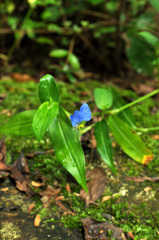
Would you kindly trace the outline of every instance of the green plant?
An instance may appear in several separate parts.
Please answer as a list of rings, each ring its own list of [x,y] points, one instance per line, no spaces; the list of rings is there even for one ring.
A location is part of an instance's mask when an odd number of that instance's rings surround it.
[[[23,39],[27,39],[25,50],[28,46],[28,42],[31,42],[29,50],[36,59],[37,48],[39,49],[38,54],[42,56],[47,55],[50,57],[46,63],[47,68],[57,74],[67,78],[71,82],[75,82],[77,77],[83,76],[82,68],[94,70],[94,61],[96,61],[96,70],[100,70],[104,67],[108,73],[115,73],[119,75],[125,68],[125,57],[127,57],[132,67],[138,72],[152,74],[155,67],[151,63],[155,58],[154,47],[143,40],[137,33],[144,31],[151,32],[155,37],[158,30],[158,26],[156,18],[157,12],[159,8],[157,0],[144,1],[133,0],[118,2],[114,0],[110,0],[106,2],[102,0],[86,1],[77,1],[75,5],[73,0],[68,0],[67,3],[61,0],[56,1],[52,0],[43,1],[37,0],[29,0],[21,3],[9,0],[0,3],[0,12],[2,15],[2,20],[0,24],[0,30],[3,35],[3,41],[2,49],[7,49],[0,54],[0,57],[5,61],[14,59],[16,50],[23,51],[20,47],[23,43]],[[14,42],[8,40],[7,34],[12,34],[14,38]]]
[[[96,113],[92,113],[92,115],[98,115],[102,117],[98,122],[84,128],[79,132],[79,124],[81,123],[85,125],[87,120],[88,122],[91,117],[91,112],[87,104],[85,103],[81,106],[80,111],[75,111],[73,115],[69,113],[60,105],[59,98],[59,93],[54,78],[48,74],[40,79],[39,90],[39,96],[41,104],[37,110],[30,110],[19,113],[9,120],[7,123],[0,127],[0,132],[6,134],[22,136],[27,136],[33,133],[39,142],[48,130],[55,154],[61,163],[68,172],[70,172],[80,185],[88,192],[86,181],[85,172],[85,160],[83,151],[79,140],[77,137],[77,133],[80,136],[94,127],[94,131],[97,142],[97,149],[102,158],[116,175],[116,171],[113,160],[111,139],[109,133],[109,129],[111,130],[114,136],[125,153],[139,163],[146,164],[153,159],[153,155],[150,150],[146,148],[140,137],[136,133],[137,130],[142,131],[154,130],[159,129],[159,127],[148,129],[138,129],[135,125],[135,121],[133,116],[129,107],[154,95],[159,93],[159,89],[128,104],[127,105],[114,88],[104,89],[95,88],[95,101],[98,107],[101,111]],[[107,116],[109,116],[106,122]]]

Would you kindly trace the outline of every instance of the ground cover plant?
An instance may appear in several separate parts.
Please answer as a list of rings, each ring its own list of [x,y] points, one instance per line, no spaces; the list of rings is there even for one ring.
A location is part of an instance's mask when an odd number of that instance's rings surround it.
[[[89,204],[86,210],[84,202],[79,199],[79,197],[65,190],[66,179],[65,176],[67,176],[60,166],[57,159],[48,152],[43,158],[43,155],[37,155],[32,159],[29,160],[33,178],[35,179],[34,175],[37,168],[41,171],[43,176],[49,176],[50,179],[57,179],[61,181],[63,192],[64,202],[71,205],[75,215],[61,215],[61,220],[66,226],[75,227],[82,227],[81,218],[90,217],[99,221],[105,221],[103,214],[108,213],[115,217],[115,222],[111,222],[121,228],[126,232],[130,231],[134,233],[135,239],[147,238],[148,239],[157,239],[157,222],[158,206],[154,197],[150,195],[157,187],[157,182],[153,182],[153,178],[157,173],[158,160],[157,153],[157,141],[150,138],[151,135],[143,132],[142,137],[149,148],[153,150],[153,154],[155,155],[155,159],[146,166],[133,162],[128,158],[125,157],[119,149],[118,146],[114,149],[115,165],[117,169],[117,176],[113,175],[111,171],[107,168],[106,169],[108,176],[113,176],[113,178],[108,177],[107,186],[103,198],[110,197],[105,202],[104,199],[98,200],[93,205]],[[23,88],[25,84],[14,84],[10,81],[4,81],[3,93],[5,88],[10,84],[12,93],[9,98],[4,101],[4,109],[9,105],[9,109],[15,116],[15,110],[18,108],[21,112],[23,108],[23,100],[27,101],[26,110],[32,106],[33,108],[38,107],[39,104],[37,94],[36,95],[37,84],[29,83],[27,91]],[[25,154],[28,152],[46,151],[52,148],[51,142],[48,142],[48,132],[44,138],[45,139],[39,142],[35,140],[35,138],[30,136],[24,137],[17,137],[6,135],[7,148],[12,152],[18,157],[18,152],[22,150],[25,146]],[[157,115],[152,117],[150,113],[150,109],[155,109],[155,105],[152,99],[148,99],[141,104],[136,104],[132,109],[133,115],[135,115],[137,127],[145,126],[149,123],[148,127],[155,126],[158,118]],[[41,217],[45,226],[51,222],[55,224],[59,220],[53,215],[59,211],[53,202],[49,211],[43,207],[41,210],[42,203],[37,199],[35,208],[32,212],[32,214],[38,213]],[[57,85],[66,98],[69,97],[72,90],[72,86],[57,83]],[[76,87],[77,99],[81,90],[86,91],[87,85],[79,83]],[[95,158],[93,162],[94,167],[101,165],[105,169],[106,165]],[[71,181],[70,184],[72,191],[78,192],[80,187]],[[73,104],[69,109],[68,102],[65,106],[65,100],[61,97],[61,104],[71,112],[73,107]],[[139,174],[148,175],[150,180],[152,180],[148,185],[146,182],[146,178]],[[12,162],[10,154],[6,158],[8,165]],[[90,83],[94,88],[99,87],[99,82],[94,83]],[[1,119],[1,124],[7,119],[4,113]],[[142,190],[149,186],[152,190],[146,192]],[[13,93],[14,89],[18,89],[18,95]],[[125,177],[129,178],[131,181],[129,184]],[[67,89],[68,94],[66,96],[65,89]],[[85,96],[83,96],[84,103],[86,101]],[[150,207],[155,206],[155,211]],[[124,96],[129,93],[123,92]],[[90,96],[86,99],[91,99],[91,93]],[[104,84],[100,84],[102,89]],[[70,99],[70,105],[73,103]],[[92,110],[93,106],[89,104]],[[123,194],[128,191],[126,195]],[[78,93],[78,87],[80,90]],[[1,110],[3,109],[1,105]]]
[[[0,2],[0,11],[1,15],[0,30],[1,37],[0,46],[0,109],[0,238],[5,240],[14,239],[19,240],[62,239],[73,240],[93,239],[120,240],[157,240],[159,236],[159,199],[158,188],[159,158],[158,154],[159,142],[159,103],[158,99],[159,69],[159,37],[158,33],[159,1],[155,0],[125,0],[121,1],[111,0],[85,0],[75,1],[49,0],[43,1],[39,0],[7,1]]]
[[[128,104],[124,104],[124,101],[113,88],[109,89],[99,88],[95,88],[94,93],[95,100],[97,107],[103,112],[94,113],[95,116],[101,114],[102,117],[100,122],[94,123],[83,130],[79,132],[79,128],[84,127],[83,124],[79,126],[79,124],[91,120],[91,111],[88,104],[84,103],[81,107],[79,111],[77,109],[72,116],[59,105],[59,93],[54,78],[50,75],[46,75],[40,79],[39,88],[39,96],[41,103],[37,111],[33,110],[24,111],[15,116],[6,124],[0,127],[0,132],[2,133],[23,136],[34,134],[39,142],[41,140],[47,130],[49,131],[50,138],[52,142],[55,154],[66,170],[70,172],[81,186],[82,186],[88,194],[85,172],[85,163],[84,154],[80,144],[80,135],[91,129],[94,125],[94,131],[97,144],[97,149],[102,158],[116,175],[116,170],[113,162],[112,145],[108,126],[104,116],[110,114],[108,121],[109,126],[113,134],[124,151],[131,157],[138,162],[144,164],[148,164],[153,159],[153,155],[151,151],[145,147],[145,145],[140,138],[135,132],[136,127],[134,118],[129,108],[128,107],[158,93],[159,89],[153,92]],[[154,128],[148,129],[140,129],[140,131],[156,130],[158,127]],[[118,117],[113,115],[114,113],[118,113]],[[106,110],[112,107],[115,108],[112,110]]]

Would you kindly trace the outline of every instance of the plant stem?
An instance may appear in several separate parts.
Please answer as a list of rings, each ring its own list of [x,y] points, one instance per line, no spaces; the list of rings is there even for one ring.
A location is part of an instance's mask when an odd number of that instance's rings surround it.
[[[93,127],[94,127],[95,123],[83,129],[80,133],[80,135],[82,135],[88,131]]]
[[[159,130],[159,125],[158,127],[144,128],[139,128],[135,126],[134,127],[136,131],[138,131],[142,132],[155,131]]]
[[[121,107],[117,109],[110,110],[103,113],[108,114],[108,113],[111,114],[115,114],[120,112],[136,104],[137,103],[138,103],[147,99],[148,98],[149,98],[154,95],[158,93],[159,93],[159,89],[155,90],[152,92],[144,96],[139,98],[136,100]]]

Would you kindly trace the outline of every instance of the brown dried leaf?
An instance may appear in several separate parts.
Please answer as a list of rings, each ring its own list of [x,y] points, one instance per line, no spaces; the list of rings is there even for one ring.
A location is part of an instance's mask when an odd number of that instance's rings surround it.
[[[33,204],[32,202],[28,208],[28,211],[26,212],[30,213],[35,206],[35,202],[33,202]]]
[[[60,194],[61,188],[54,188],[50,185],[48,185],[45,191],[41,192],[40,193],[41,197],[42,195],[41,201],[43,202],[43,206],[46,207],[51,203],[52,196],[53,197],[54,197],[58,196],[59,192]]]
[[[108,201],[111,197],[112,196],[105,196],[102,198],[102,202]]]
[[[50,197],[46,195],[47,196],[43,196],[41,199],[42,202],[44,207],[46,208],[51,202],[51,197]]]
[[[159,140],[159,135],[157,134],[154,135],[150,137],[155,140]]]
[[[5,143],[3,139],[1,139],[0,142],[0,162],[3,162],[4,164],[6,152],[6,147]]]
[[[67,183],[66,185],[66,189],[68,193],[71,193],[70,185]]]
[[[29,185],[30,183],[30,173],[27,162],[23,154],[21,153],[18,158],[13,164],[10,168],[10,176],[15,180],[16,186],[16,187],[18,190],[26,192],[27,195],[29,196],[33,196],[34,194],[34,193],[30,187]]]
[[[144,95],[149,93],[153,91],[154,91],[154,87],[147,85],[139,83],[140,84],[131,85],[131,88],[138,94],[144,94]]]
[[[9,190],[9,188],[7,186],[6,188],[2,188],[1,191],[5,192]]]
[[[61,201],[57,201],[55,202],[63,211],[64,209],[64,215],[71,215],[75,216],[76,214],[69,209],[68,209],[63,205]]]
[[[31,185],[38,188],[45,185],[43,184],[45,183],[34,182],[36,181],[31,181]]]
[[[2,116],[3,114],[7,114],[8,117],[12,115],[11,114],[9,110],[7,109],[5,109],[1,111]]]
[[[134,235],[129,231],[127,234],[129,238],[130,237],[131,239],[135,239]]]
[[[152,188],[148,186],[149,187],[144,188],[144,191],[147,192],[151,190]]]
[[[118,240],[116,239],[126,240],[126,238],[122,229],[114,226],[113,224],[105,221],[106,222],[102,222],[96,221],[88,217],[81,220],[83,224],[85,233],[85,239],[103,239],[107,240],[112,239],[112,238]],[[110,230],[112,232],[111,239],[109,234],[110,232]]]
[[[60,194],[61,188],[54,188],[50,185],[47,185],[47,186],[46,190],[40,193],[41,196],[46,196],[47,195],[51,197],[54,196],[58,196],[59,192]]]
[[[59,196],[55,198],[55,202],[56,201],[64,200],[64,196]]]
[[[107,179],[106,180],[106,175],[103,169],[98,167],[92,170],[87,172],[86,177],[87,179],[91,179],[87,182],[87,185],[89,193],[86,193],[83,188],[80,192],[80,197],[85,201],[86,205],[87,206],[92,203],[93,203],[103,194],[105,187]]]
[[[15,71],[15,73],[11,73],[10,76],[15,80],[19,82],[24,82],[35,81],[33,77],[27,74],[16,73]]]
[[[19,172],[23,174],[30,174],[30,172],[29,168],[28,163],[23,153],[20,153],[17,159],[13,164],[12,166],[18,169]]]
[[[40,225],[40,221],[41,221],[40,215],[36,215],[34,222],[34,226],[37,227]]]
[[[1,162],[0,163],[0,175],[2,170],[4,173],[4,171],[8,171],[9,169],[8,165],[7,167],[6,165],[7,164],[5,164]]]
[[[144,176],[146,177],[125,177],[126,180],[137,182],[142,182],[147,181],[154,182],[159,181],[159,177],[154,177],[152,178],[148,177]]]

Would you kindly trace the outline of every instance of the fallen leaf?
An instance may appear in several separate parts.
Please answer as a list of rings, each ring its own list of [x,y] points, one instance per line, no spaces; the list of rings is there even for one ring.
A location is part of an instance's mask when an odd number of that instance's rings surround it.
[[[103,222],[97,221],[88,217],[81,220],[83,224],[85,233],[85,239],[103,239],[107,240],[112,239],[116,240],[118,239],[122,240],[126,240],[125,234],[124,233],[122,229],[114,226],[113,224],[105,221]],[[110,237],[110,233],[111,231],[111,235]]]
[[[46,208],[51,202],[51,198],[50,197],[46,195],[47,196],[44,196],[40,199],[43,204],[44,207]]]
[[[34,222],[34,226],[37,227],[40,225],[40,221],[41,221],[40,215],[36,215]]]
[[[144,95],[149,93],[153,91],[154,91],[154,87],[148,85],[142,84],[134,84],[136,85],[131,85],[131,88],[138,94],[144,94]]]
[[[18,190],[26,192],[27,195],[29,196],[33,196],[34,194],[33,190],[31,189],[29,185],[30,185],[30,173],[27,161],[24,156],[23,153],[20,153],[19,157],[17,159],[10,168],[10,176],[15,180],[16,186],[16,187]]]
[[[135,239],[134,235],[129,231],[127,234],[129,238],[130,237],[131,239]]]
[[[1,191],[5,192],[9,190],[9,188],[7,186],[6,188],[2,188]]]
[[[45,185],[43,184],[45,183],[34,182],[36,181],[31,181],[31,185],[38,188]]]
[[[159,177],[154,177],[152,178],[148,177],[144,176],[146,177],[125,177],[126,180],[137,182],[142,182],[147,181],[154,182],[159,181]]]
[[[71,193],[70,185],[67,183],[66,185],[66,189],[68,193]]]
[[[75,216],[76,214],[69,209],[64,206],[61,201],[55,201],[56,205],[58,205],[63,211],[64,209],[64,215],[71,215]]]
[[[35,206],[35,202],[33,202],[33,204],[32,202],[28,208],[28,211],[26,212],[30,213]]]
[[[64,196],[59,196],[55,198],[55,201],[59,201],[64,199]]]
[[[156,134],[152,136],[150,137],[155,140],[159,140],[159,135]]]
[[[0,162],[3,162],[4,164],[6,152],[6,146],[3,138],[2,140],[1,138],[0,143]]]
[[[83,188],[80,192],[80,197],[85,201],[86,205],[87,206],[92,203],[93,203],[103,194],[105,187],[107,179],[106,180],[106,175],[103,169],[98,167],[96,168],[94,168],[94,169],[87,172],[86,177],[87,179],[91,179],[87,182],[87,185],[89,193],[86,193],[84,189]]]
[[[16,81],[20,82],[24,82],[35,81],[33,77],[28,74],[23,74],[15,72],[16,73],[11,73],[10,76]]]
[[[108,201],[111,197],[112,196],[105,196],[102,198],[102,202]]]
[[[152,188],[148,186],[149,187],[144,188],[145,193],[146,192],[151,190]]]
[[[52,197],[57,197],[61,190],[61,188],[54,188],[50,185],[47,185],[46,191],[45,189],[43,192],[40,192],[41,197],[42,195],[41,201],[43,202],[43,206],[46,207],[51,203],[52,199]]]
[[[11,114],[9,110],[7,109],[5,109],[1,111],[2,116],[3,114],[7,114],[8,117],[12,115]]]

